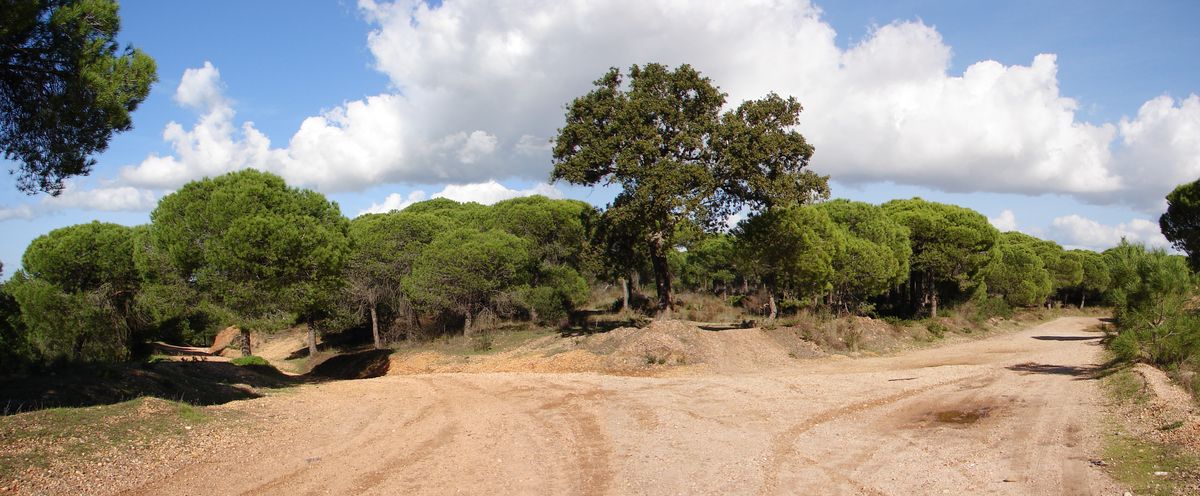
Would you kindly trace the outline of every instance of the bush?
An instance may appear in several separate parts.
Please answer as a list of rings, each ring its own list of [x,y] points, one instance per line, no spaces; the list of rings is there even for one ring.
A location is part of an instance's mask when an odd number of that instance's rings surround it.
[[[271,366],[267,360],[261,357],[253,355],[241,357],[231,360],[231,363],[238,366]]]
[[[927,330],[934,338],[939,339],[944,338],[949,329],[946,325],[939,322],[932,322],[927,325]]]
[[[1140,354],[1140,348],[1138,340],[1135,334],[1131,332],[1125,332],[1117,335],[1109,344],[1109,349],[1113,352],[1115,360],[1123,362],[1128,362],[1136,360]]]
[[[981,323],[993,317],[998,317],[1008,319],[1013,318],[1013,309],[1002,297],[990,297],[973,303],[973,311],[970,318],[974,323]]]

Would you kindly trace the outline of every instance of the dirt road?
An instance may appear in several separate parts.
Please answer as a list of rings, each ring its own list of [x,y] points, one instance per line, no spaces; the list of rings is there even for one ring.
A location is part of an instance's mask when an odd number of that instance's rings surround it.
[[[884,358],[803,360],[798,366],[743,374],[663,378],[642,378],[579,374],[452,374],[386,377],[305,387],[301,392],[226,405],[262,421],[261,435],[246,441],[243,449],[183,465],[161,481],[133,490],[134,494],[1032,494],[1121,494],[1089,460],[1097,452],[1096,415],[1101,402],[1096,383],[1087,376],[1099,360],[1098,334],[1084,331],[1097,322],[1090,318],[1063,318],[1022,332]]]

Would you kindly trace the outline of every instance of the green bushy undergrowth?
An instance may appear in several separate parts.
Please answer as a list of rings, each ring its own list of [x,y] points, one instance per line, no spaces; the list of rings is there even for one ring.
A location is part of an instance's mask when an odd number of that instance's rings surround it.
[[[265,359],[261,357],[253,355],[240,357],[231,360],[231,363],[238,366],[271,366],[271,364]]]

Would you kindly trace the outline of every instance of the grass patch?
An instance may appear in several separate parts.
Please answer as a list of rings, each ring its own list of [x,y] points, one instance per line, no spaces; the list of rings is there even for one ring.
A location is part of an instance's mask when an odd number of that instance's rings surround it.
[[[1109,463],[1111,475],[1134,494],[1165,495],[1187,494],[1186,479],[1197,471],[1198,460],[1178,447],[1141,439],[1131,435],[1123,429],[1117,428],[1113,434],[1109,434],[1105,442],[1105,456]],[[1155,475],[1163,473],[1167,475]]]
[[[1108,375],[1102,384],[1108,396],[1113,400],[1122,404],[1132,404],[1141,405],[1148,401],[1149,393],[1141,376],[1129,368],[1120,368],[1115,372]]]
[[[1150,395],[1141,376],[1128,367],[1120,367],[1105,376],[1102,383],[1103,391],[1116,405],[1118,412],[1106,422],[1104,445],[1104,453],[1110,475],[1134,494],[1161,495],[1190,494],[1190,483],[1200,472],[1200,459],[1178,446],[1135,435],[1121,422],[1122,418],[1137,416],[1127,414],[1146,407]],[[1184,422],[1174,422],[1156,427],[1158,431],[1169,431],[1181,427]]]
[[[28,468],[44,468],[54,461],[62,461],[74,465],[93,459],[113,450],[132,445],[154,443],[168,437],[185,436],[192,427],[213,421],[216,417],[204,409],[187,404],[153,398],[139,398],[117,404],[78,408],[54,408],[0,418],[0,480],[11,479]]]

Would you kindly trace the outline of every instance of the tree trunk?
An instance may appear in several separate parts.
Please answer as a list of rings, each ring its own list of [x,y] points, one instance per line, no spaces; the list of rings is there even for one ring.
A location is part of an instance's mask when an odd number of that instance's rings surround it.
[[[472,312],[469,310],[465,312],[464,328],[463,331],[465,337],[472,337],[472,327],[471,329],[472,321]]]
[[[382,347],[379,332],[377,318],[377,313],[375,305],[370,305],[370,313],[374,343],[375,349],[381,349]]]
[[[1081,291],[1081,295],[1079,307],[1080,310],[1084,309],[1086,297],[1086,293]]]
[[[938,296],[937,292],[936,287],[931,290],[931,318],[937,318],[938,302]]]
[[[621,277],[622,291],[622,296],[621,313],[627,313],[629,310],[630,292],[631,290],[630,285],[630,281],[628,277]]]
[[[251,356],[252,353],[250,339],[250,332],[246,327],[240,328],[241,336],[241,350],[242,356],[246,357]]]
[[[773,289],[768,289],[768,305],[769,311],[768,320],[773,322],[776,318],[778,312],[775,295],[775,291]]]
[[[669,319],[670,317],[673,298],[671,284],[671,278],[669,266],[666,254],[667,249],[665,235],[657,233],[651,237],[650,246],[650,257],[655,276],[655,280],[658,299],[656,319]]]
[[[316,335],[316,331],[313,325],[311,323],[306,325],[308,332],[308,339],[309,357],[315,356],[317,352]]]

